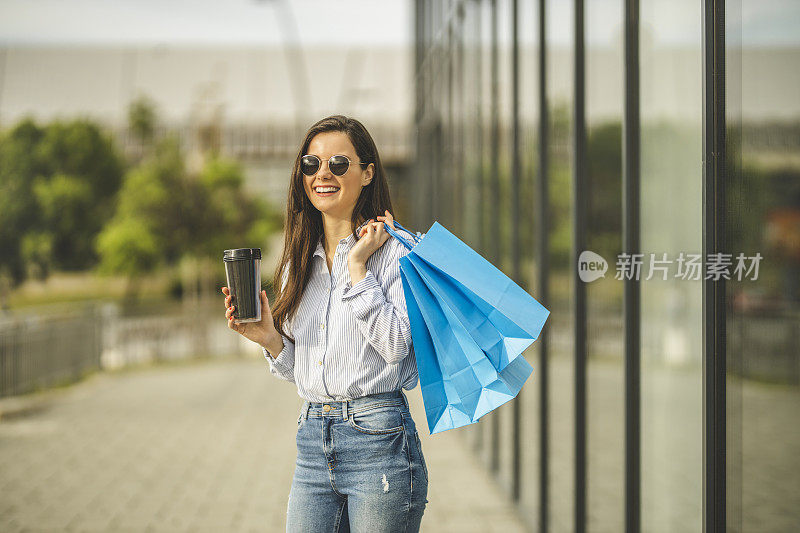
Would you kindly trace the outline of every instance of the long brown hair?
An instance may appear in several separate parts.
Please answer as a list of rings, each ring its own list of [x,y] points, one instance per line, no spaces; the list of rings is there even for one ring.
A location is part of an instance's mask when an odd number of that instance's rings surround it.
[[[333,115],[319,121],[310,127],[297,154],[292,172],[288,195],[284,247],[281,259],[273,277],[273,287],[278,295],[272,307],[273,320],[277,331],[285,335],[283,328],[285,321],[297,311],[303,293],[311,275],[312,258],[318,242],[323,235],[322,215],[313,205],[306,194],[301,169],[301,157],[306,154],[311,140],[318,134],[324,132],[339,131],[347,134],[360,161],[374,164],[373,179],[362,189],[351,216],[351,228],[355,238],[357,227],[363,222],[392,209],[387,178],[374,141],[362,123],[355,119],[340,115]],[[287,284],[282,288],[284,275],[288,268]]]

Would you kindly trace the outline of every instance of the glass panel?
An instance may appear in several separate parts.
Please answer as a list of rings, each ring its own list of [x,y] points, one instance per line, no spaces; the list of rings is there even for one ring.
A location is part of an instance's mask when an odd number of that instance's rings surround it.
[[[536,192],[538,156],[538,104],[539,65],[538,0],[520,0],[518,8],[519,24],[519,78],[520,88],[519,97],[521,166],[520,217],[520,251],[522,282],[529,293],[539,300],[536,290],[538,271],[534,265]],[[537,527],[539,522],[539,494],[540,458],[539,437],[540,431],[539,400],[541,375],[539,365],[540,357],[539,352],[540,342],[536,342],[524,354],[534,369],[520,394],[521,408],[520,430],[521,434],[521,467],[520,506],[525,519],[530,526]]]
[[[481,198],[480,183],[483,160],[481,152],[482,143],[480,106],[482,102],[480,48],[481,44],[480,8],[479,3],[466,3],[462,30],[463,40],[463,65],[461,78],[458,83],[463,87],[463,101],[459,110],[459,114],[463,131],[463,174],[464,186],[461,192],[463,199],[463,227],[461,234],[464,241],[476,250],[480,247],[479,236],[481,219],[478,215]]]
[[[493,229],[497,227],[493,222],[493,211],[491,207],[492,187],[491,178],[492,156],[491,146],[493,137],[492,120],[492,49],[491,39],[492,31],[492,18],[490,2],[480,2],[481,44],[481,83],[482,99],[481,103],[482,123],[482,154],[483,158],[481,192],[481,245],[482,255],[488,259],[492,259],[492,244],[494,240]],[[489,414],[479,425],[481,433],[482,446],[482,457],[486,465],[490,465],[492,452],[493,424]]]
[[[546,8],[547,42],[547,83],[550,129],[549,147],[550,257],[549,287],[551,302],[548,324],[550,338],[549,383],[548,411],[550,424],[549,447],[549,520],[551,531],[574,531],[574,389],[574,289],[571,282],[574,272],[571,262],[572,232],[572,164],[571,157],[572,135],[573,71],[573,44],[574,24],[573,3],[556,0],[548,0]]]
[[[481,188],[483,157],[482,153],[483,139],[481,106],[483,102],[481,71],[481,49],[482,43],[480,3],[466,3],[463,30],[464,45],[462,77],[459,83],[463,86],[464,100],[460,110],[460,114],[464,130],[464,187],[462,191],[464,224],[461,238],[474,249],[481,252],[480,234],[482,221],[480,213],[482,199]],[[477,424],[465,428],[466,439],[473,448],[477,450],[482,446],[481,432],[483,424]]]
[[[622,248],[622,189],[622,112],[624,100],[623,43],[623,25],[622,2],[614,0],[587,0],[586,5],[586,89],[588,197],[589,201],[587,248],[609,261],[609,271],[602,277],[587,284],[588,320],[587,405],[587,499],[587,531],[624,531],[624,453],[625,419],[624,407],[623,282],[614,278],[613,272],[617,254]]]
[[[489,202],[491,142],[492,136],[490,119],[492,106],[491,97],[491,19],[490,5],[487,1],[474,4],[466,4],[475,8],[476,54],[476,61],[478,77],[476,90],[480,97],[474,109],[478,110],[475,120],[479,128],[477,142],[476,156],[478,160],[479,178],[478,188],[479,208],[474,215],[478,220],[476,236],[480,244],[479,251],[487,259],[491,259],[490,246],[492,224],[488,223],[491,213]],[[480,457],[486,466],[490,465],[492,436],[492,424],[490,415],[469,429],[475,433],[475,444],[479,449]]]
[[[512,154],[513,141],[512,122],[512,5],[511,0],[497,0],[498,38],[498,108],[500,124],[499,131],[499,185],[498,189],[499,197],[498,226],[498,232],[495,238],[500,240],[500,262],[494,264],[510,277],[512,273],[511,256],[511,197],[518,192],[511,189]],[[513,401],[498,408],[495,415],[500,416],[500,426],[499,473],[501,484],[510,492],[512,479]]]
[[[700,531],[702,527],[702,281],[677,278],[679,254],[702,254],[702,64],[701,13],[696,0],[644,0],[641,5],[640,53],[641,115],[641,243],[643,264],[639,278],[641,291],[641,362],[642,530],[655,532]],[[651,258],[661,261],[664,253],[670,262],[665,281],[657,270],[649,281]]]
[[[728,416],[728,519],[730,531],[780,532],[797,530],[800,523],[800,458],[800,425],[797,418],[800,411],[800,154],[800,75],[797,66],[800,59],[800,8],[795,1],[728,2],[728,103],[730,184],[727,199],[728,239],[732,262],[727,286],[728,310],[729,411]],[[740,253],[746,269],[736,272]],[[758,262],[759,269],[746,272]]]

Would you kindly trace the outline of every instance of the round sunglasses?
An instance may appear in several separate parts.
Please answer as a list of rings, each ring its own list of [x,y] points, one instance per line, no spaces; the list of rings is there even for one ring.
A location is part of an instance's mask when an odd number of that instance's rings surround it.
[[[329,169],[334,176],[343,176],[348,170],[351,162],[347,156],[343,155],[335,155],[327,160]],[[309,176],[315,175],[321,166],[322,161],[317,155],[304,155],[301,159],[301,170],[304,175]],[[368,162],[353,162],[354,164],[363,165],[368,165]]]

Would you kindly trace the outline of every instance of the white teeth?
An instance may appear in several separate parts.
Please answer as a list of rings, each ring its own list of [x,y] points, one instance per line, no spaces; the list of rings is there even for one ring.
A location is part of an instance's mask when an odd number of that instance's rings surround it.
[[[339,190],[339,188],[335,187],[318,187],[314,189],[319,193],[333,192]]]

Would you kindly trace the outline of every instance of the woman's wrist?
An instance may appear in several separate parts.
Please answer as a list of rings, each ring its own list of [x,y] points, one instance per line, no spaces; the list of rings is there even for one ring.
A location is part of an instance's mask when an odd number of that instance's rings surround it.
[[[348,268],[350,275],[352,285],[357,283],[366,277],[366,267],[365,263],[357,260],[350,260],[348,263]]]
[[[283,338],[277,330],[273,330],[273,332],[266,337],[260,344],[269,354],[273,359],[277,357],[283,349]]]

